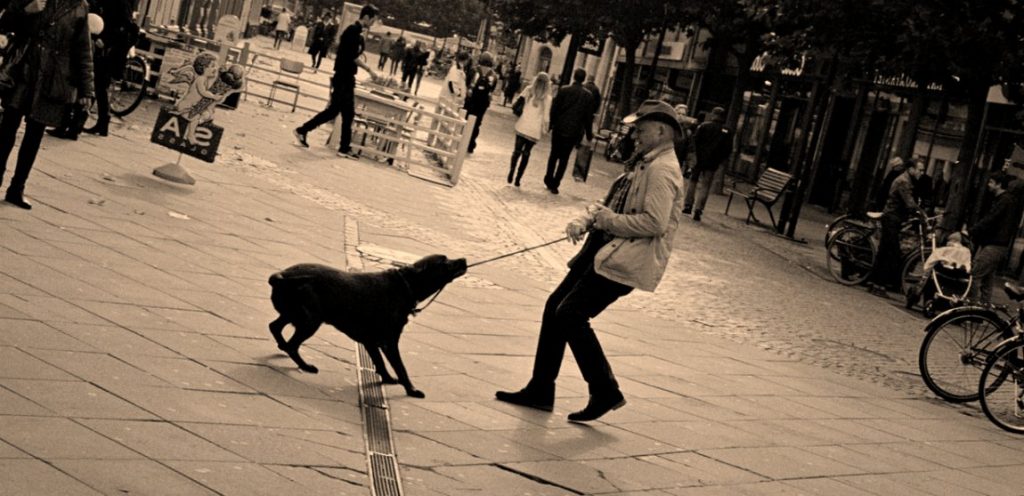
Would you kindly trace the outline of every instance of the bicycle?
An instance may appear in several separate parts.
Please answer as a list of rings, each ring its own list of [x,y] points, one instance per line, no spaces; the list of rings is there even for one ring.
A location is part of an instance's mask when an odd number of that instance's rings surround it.
[[[1024,335],[1021,323],[1024,318],[1024,306],[1018,306],[1017,315],[1007,324],[1007,330],[1013,334],[997,344],[987,360],[978,383],[977,394],[979,396],[982,409],[988,419],[1004,430],[1024,435]],[[1006,293],[1014,302],[1024,301],[1024,288],[1008,283],[1003,287]]]
[[[978,370],[983,370],[997,344],[1015,335],[1021,319],[1020,310],[1014,319],[1005,306],[969,304],[945,311],[930,321],[925,328],[926,334],[922,342],[918,359],[921,376],[927,387],[938,396],[951,403],[963,403],[977,400],[979,396],[977,385]]]
[[[134,46],[129,49],[123,75],[120,80],[112,82],[108,90],[110,110],[111,114],[118,117],[125,117],[135,110],[140,104],[147,92],[150,85],[150,66],[148,60],[143,56],[138,54]],[[141,34],[140,41],[145,38]]]
[[[826,264],[830,273],[837,282],[846,285],[855,285],[863,283],[868,279],[873,271],[877,257],[881,231],[879,223],[883,213],[875,212],[868,212],[866,222],[852,216],[840,217],[843,226],[832,229],[838,222],[829,225],[827,231],[832,232],[831,236],[826,235]],[[900,232],[901,248],[901,289],[904,293],[919,282],[923,276],[923,262],[931,252],[929,240],[933,239],[936,222],[942,215],[920,219],[912,219],[902,224]]]

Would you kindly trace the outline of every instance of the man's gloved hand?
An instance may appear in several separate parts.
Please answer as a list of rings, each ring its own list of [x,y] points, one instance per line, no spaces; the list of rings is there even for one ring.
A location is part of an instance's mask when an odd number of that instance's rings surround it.
[[[574,220],[568,224],[565,231],[570,240],[574,245],[581,240],[588,230],[588,226],[579,220]]]

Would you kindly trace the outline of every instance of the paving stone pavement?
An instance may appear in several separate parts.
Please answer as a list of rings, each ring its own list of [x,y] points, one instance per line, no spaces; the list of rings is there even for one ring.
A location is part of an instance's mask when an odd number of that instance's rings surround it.
[[[375,162],[340,160],[324,147],[291,147],[290,129],[309,116],[260,107],[249,101],[236,111],[219,111],[216,121],[227,130],[217,164],[184,161],[199,181],[193,188],[170,184],[150,176],[151,169],[177,157],[147,142],[155,107],[147,104],[105,139],[87,137],[75,143],[47,139],[28,188],[35,210],[0,209],[0,494],[368,494],[353,342],[326,327],[302,351],[321,373],[302,374],[274,345],[265,326],[274,316],[266,280],[270,273],[297,262],[314,261],[345,268],[352,256],[373,270],[433,252],[479,260],[560,237],[565,222],[606,189],[617,167],[597,162],[587,184],[565,180],[561,196],[548,195],[540,184],[548,147],[537,145],[522,189],[504,184],[512,121],[507,109],[493,109],[458,188],[441,188]],[[800,230],[808,245],[795,244],[723,215],[724,199],[715,197],[702,224],[683,220],[667,277],[655,294],[633,292],[594,321],[630,404],[588,427],[565,422],[565,414],[586,404],[586,387],[568,353],[553,414],[533,412],[493,401],[493,391],[521,387],[528,378],[543,301],[562,275],[575,247],[560,244],[475,268],[408,325],[402,344],[406,365],[426,399],[406,398],[399,387],[386,387],[406,494],[830,494],[1020,494],[1022,442],[987,423],[974,406],[953,407],[931,399],[916,375],[915,357],[924,321],[891,303],[826,280],[814,211]],[[326,142],[326,131],[316,131],[310,142]],[[426,80],[422,92],[436,91],[436,83]]]

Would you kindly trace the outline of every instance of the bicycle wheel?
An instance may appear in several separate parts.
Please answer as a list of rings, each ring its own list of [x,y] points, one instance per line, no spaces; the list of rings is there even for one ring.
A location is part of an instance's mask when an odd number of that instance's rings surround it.
[[[1024,342],[1015,341],[994,351],[983,370],[977,391],[986,393],[980,396],[980,403],[985,414],[994,424],[1007,431],[1024,435]]]
[[[148,84],[147,77],[148,70],[145,61],[140,57],[133,57],[126,61],[123,79],[111,83],[109,91],[110,112],[117,117],[123,117],[129,114],[137,108],[145,95]]]
[[[990,310],[976,307],[961,307],[941,314],[929,323],[919,353],[919,369],[926,386],[937,395],[947,401],[955,403],[969,402],[978,399],[977,379],[978,371],[982,369],[996,344],[1012,334],[1007,323]]]
[[[827,265],[831,274],[836,281],[845,285],[854,285],[862,283],[870,276],[877,254],[877,248],[875,242],[871,237],[871,231],[857,227],[849,226],[839,230],[826,246],[827,254]]]
[[[901,266],[901,291],[903,295],[907,294],[909,289],[917,287],[920,283],[927,275],[924,270],[924,262],[930,254],[931,250],[926,248],[923,256],[916,250],[905,257]]]
[[[836,218],[826,226],[825,244],[828,245],[830,242],[840,230],[849,225],[850,221],[854,219],[854,216],[850,214],[845,214]]]

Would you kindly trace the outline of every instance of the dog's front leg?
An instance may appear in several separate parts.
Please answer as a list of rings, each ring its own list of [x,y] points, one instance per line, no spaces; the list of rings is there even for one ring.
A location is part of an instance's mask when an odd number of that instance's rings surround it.
[[[412,385],[399,353],[398,342],[382,346],[383,351],[388,360],[391,364],[398,378],[398,382],[404,386],[407,395],[418,398],[424,398],[425,394],[417,389]]]
[[[379,347],[375,346],[364,345],[372,361],[376,371],[381,378],[382,384],[398,384],[398,382],[395,378],[391,376],[386,367],[380,353]]]

